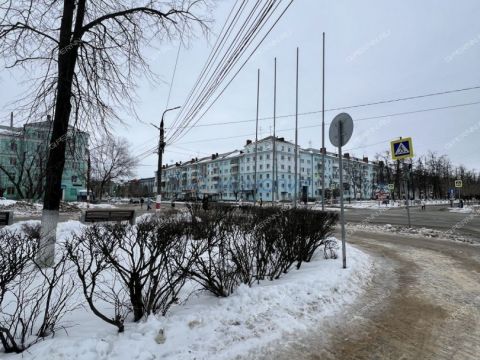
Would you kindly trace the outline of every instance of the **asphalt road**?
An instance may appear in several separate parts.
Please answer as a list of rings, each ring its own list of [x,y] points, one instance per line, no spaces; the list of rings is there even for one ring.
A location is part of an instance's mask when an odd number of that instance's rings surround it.
[[[409,237],[393,234],[363,233],[351,236],[350,243],[375,257],[375,269],[372,281],[366,286],[364,295],[334,319],[326,319],[319,327],[303,334],[295,334],[284,339],[276,346],[270,346],[267,353],[258,353],[248,358],[275,360],[305,359],[318,360],[394,360],[479,360],[480,353],[480,246],[448,241]]]
[[[475,238],[480,241],[480,208],[476,213],[470,214],[449,212],[450,207],[444,206],[427,206],[425,211],[421,211],[419,207],[414,207],[410,209],[411,223],[413,227],[424,227],[439,230],[448,230],[458,224],[462,224],[456,230],[459,234]],[[408,225],[406,208],[357,209],[349,209],[345,210],[345,218],[347,222],[360,223],[402,225]]]

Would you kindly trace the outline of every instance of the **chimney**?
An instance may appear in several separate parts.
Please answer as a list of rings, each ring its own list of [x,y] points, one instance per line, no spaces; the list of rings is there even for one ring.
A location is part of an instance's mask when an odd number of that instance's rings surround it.
[[[10,124],[10,128],[13,129],[13,116],[14,116],[12,111],[11,113]]]
[[[215,158],[215,154],[212,154],[211,157],[212,160],[216,159]]]
[[[285,142],[285,138],[283,137],[281,137],[277,139],[280,140],[278,141]]]
[[[349,153],[344,153],[344,158],[349,159],[350,157]]]
[[[363,156],[365,157],[363,157],[363,162],[368,163],[368,157]]]
[[[246,145],[248,145],[252,144],[252,141],[248,139],[247,138]]]

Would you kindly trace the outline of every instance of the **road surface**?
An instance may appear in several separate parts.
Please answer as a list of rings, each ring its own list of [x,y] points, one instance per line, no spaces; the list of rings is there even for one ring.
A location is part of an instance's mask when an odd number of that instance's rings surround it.
[[[269,350],[262,354],[255,354],[255,358],[280,360],[287,359],[350,360],[376,359],[415,360],[480,360],[480,246],[448,241],[408,237],[391,234],[358,232],[349,240],[352,244],[375,257],[376,268],[372,282],[365,288],[365,294],[336,319],[328,319],[322,327],[302,336],[292,336],[275,347],[276,351]]]
[[[477,216],[470,217],[467,222],[465,220],[471,214],[465,213],[458,213],[450,212],[448,206],[443,205],[441,206],[427,206],[425,211],[421,211],[419,207],[414,207],[410,209],[412,227],[424,227],[439,230],[449,230],[455,225],[465,221],[460,228],[456,230],[459,234],[479,239],[480,241],[480,211],[475,213]],[[407,225],[407,213],[405,208],[399,208],[363,209],[352,209],[350,208],[345,210],[345,218],[347,222],[358,223],[367,222],[373,224]]]

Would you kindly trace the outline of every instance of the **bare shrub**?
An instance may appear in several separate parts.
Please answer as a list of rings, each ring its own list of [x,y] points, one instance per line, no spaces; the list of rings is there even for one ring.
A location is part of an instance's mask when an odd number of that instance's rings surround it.
[[[324,258],[327,259],[337,259],[337,254],[338,246],[337,241],[333,238],[326,238],[324,242]]]
[[[68,274],[68,266],[65,256],[60,257],[52,268],[44,269],[34,262],[35,255],[37,250],[38,234],[34,231],[23,233],[14,233],[7,231],[1,231],[0,236],[0,339],[5,351],[20,353],[43,338],[54,335],[57,330],[61,327],[60,322],[66,313],[74,309],[75,305],[70,301],[74,291],[74,285]]]
[[[183,227],[173,219],[150,219],[139,222],[136,226],[120,225],[103,225],[89,227],[80,235],[75,237],[67,246],[68,253],[75,265],[84,290],[84,294],[92,311],[103,320],[117,327],[121,333],[124,329],[124,321],[129,313],[133,313],[134,321],[138,321],[148,314],[155,313],[165,315],[168,310],[178,299],[178,295],[184,284],[186,277],[185,269],[190,267],[190,259]],[[113,305],[114,311],[113,317],[100,312],[96,303],[100,300]]]

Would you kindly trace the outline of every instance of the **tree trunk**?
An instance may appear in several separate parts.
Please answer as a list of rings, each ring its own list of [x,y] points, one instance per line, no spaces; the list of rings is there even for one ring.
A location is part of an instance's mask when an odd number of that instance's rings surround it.
[[[55,111],[48,159],[46,169],[46,177],[44,203],[42,215],[42,226],[39,253],[37,260],[41,266],[48,267],[54,265],[56,234],[56,227],[58,222],[60,201],[62,194],[61,183],[65,160],[66,138],[71,110],[72,85],[78,50],[78,40],[72,34],[72,29],[75,6],[75,0],[64,0],[64,7],[61,24],[58,60],[58,73],[57,90],[55,102]],[[85,9],[85,0],[79,2],[77,12],[75,30],[78,34],[82,25]]]

